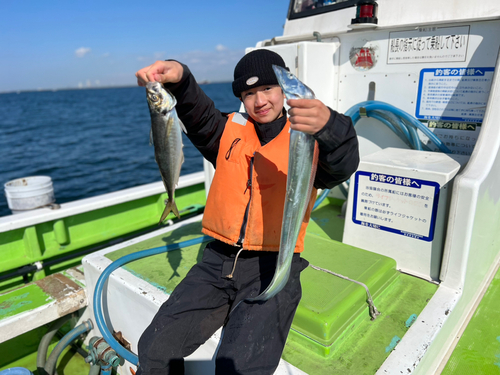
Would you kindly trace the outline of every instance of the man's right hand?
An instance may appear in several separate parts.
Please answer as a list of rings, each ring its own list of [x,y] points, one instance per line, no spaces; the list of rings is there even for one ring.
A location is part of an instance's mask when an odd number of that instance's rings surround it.
[[[156,61],[155,63],[147,67],[143,68],[136,72],[137,81],[139,86],[146,86],[147,82],[173,83],[177,83],[181,80],[183,73],[183,68],[181,64],[175,61]]]

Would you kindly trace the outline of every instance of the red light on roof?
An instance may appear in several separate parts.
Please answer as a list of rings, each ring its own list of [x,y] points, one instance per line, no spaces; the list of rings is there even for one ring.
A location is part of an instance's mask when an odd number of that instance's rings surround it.
[[[378,23],[377,14],[378,5],[375,0],[360,0],[357,4],[356,14],[356,18],[351,20],[351,25],[372,24],[376,25]]]

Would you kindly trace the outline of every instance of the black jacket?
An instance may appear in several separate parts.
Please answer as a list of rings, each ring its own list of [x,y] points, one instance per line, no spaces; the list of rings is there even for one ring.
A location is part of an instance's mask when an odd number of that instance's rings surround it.
[[[222,135],[227,119],[227,115],[216,109],[212,100],[202,90],[187,66],[182,64],[184,70],[182,80],[178,83],[165,85],[177,99],[177,113],[186,128],[188,137],[206,159],[215,166],[219,147],[219,141]],[[319,145],[319,160],[314,186],[319,189],[332,188],[348,179],[357,168],[359,163],[358,140],[350,117],[345,116],[331,109],[330,118],[324,128],[314,135]],[[256,124],[256,131],[262,144],[266,143],[275,137],[281,130],[287,121],[285,116],[269,124]]]

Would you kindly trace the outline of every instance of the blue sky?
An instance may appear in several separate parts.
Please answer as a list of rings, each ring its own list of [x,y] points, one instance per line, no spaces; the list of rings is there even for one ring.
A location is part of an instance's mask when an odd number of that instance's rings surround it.
[[[37,0],[0,0],[0,92],[23,90],[131,85],[135,84],[135,71],[160,59],[176,59],[187,64],[198,80],[230,81],[235,64],[243,56],[245,48],[255,46],[256,42],[282,35],[288,9],[289,0],[177,1],[89,1],[67,0],[63,1]]]

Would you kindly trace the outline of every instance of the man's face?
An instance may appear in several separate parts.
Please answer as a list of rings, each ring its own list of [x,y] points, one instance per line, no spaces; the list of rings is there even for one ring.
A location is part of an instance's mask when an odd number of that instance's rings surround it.
[[[268,123],[273,121],[282,116],[282,111],[284,104],[284,99],[285,97],[279,85],[263,85],[241,92],[241,99],[245,107],[247,113],[258,123]]]

